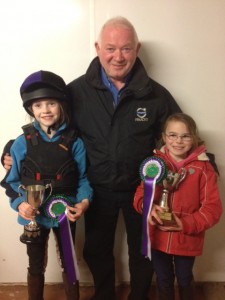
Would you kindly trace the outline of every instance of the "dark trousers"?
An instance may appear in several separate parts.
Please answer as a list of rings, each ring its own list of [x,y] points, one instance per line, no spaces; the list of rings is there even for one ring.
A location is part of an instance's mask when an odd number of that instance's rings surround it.
[[[159,288],[169,288],[174,286],[175,276],[180,287],[185,287],[190,286],[193,280],[193,268],[195,257],[193,256],[181,256],[168,254],[157,250],[152,249],[152,258],[154,269],[156,273],[157,277],[157,284]]]
[[[115,262],[113,252],[115,237],[116,226],[120,209],[122,210],[126,228],[128,249],[131,292],[128,298],[130,300],[146,300],[153,273],[152,263],[146,258],[141,255],[142,221],[142,216],[137,213],[133,207],[133,201],[134,193],[128,192],[115,192],[104,190],[96,189],[94,195],[94,200],[87,212],[85,218],[85,236],[84,257],[88,265],[93,276],[95,287],[95,294],[93,300],[115,300]]]
[[[48,251],[48,241],[49,237],[50,229],[41,228],[41,235],[43,239],[43,243],[37,244],[35,243],[27,244],[27,253],[29,260],[29,266],[28,268],[29,274],[34,275],[39,275],[44,274],[47,265]],[[54,227],[52,229],[54,233],[56,241],[57,257],[58,255],[60,265],[63,270],[64,268],[64,261],[63,257],[61,240],[59,232],[59,228]],[[75,237],[75,230],[76,226],[74,222],[70,224],[72,236]]]

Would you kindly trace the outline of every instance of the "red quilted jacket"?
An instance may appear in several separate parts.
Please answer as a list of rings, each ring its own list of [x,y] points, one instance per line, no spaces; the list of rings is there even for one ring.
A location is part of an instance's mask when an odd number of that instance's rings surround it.
[[[158,229],[157,226],[150,226],[150,236],[152,248],[171,254],[189,256],[197,256],[202,255],[205,231],[214,225],[218,222],[222,213],[222,208],[217,183],[217,175],[214,170],[207,157],[204,146],[200,146],[185,160],[183,166],[186,170],[187,174],[185,179],[180,184],[177,190],[171,192],[169,200],[172,211],[181,219],[183,226],[183,231],[179,232],[164,232]],[[142,182],[138,188],[137,188],[134,200],[134,208],[140,213],[142,213],[143,191],[143,184]],[[161,157],[166,163],[170,170],[176,171],[176,168],[169,156],[165,154],[165,146],[160,151],[155,149],[155,155]],[[157,203],[160,197],[162,190],[162,186],[158,185],[156,191],[154,202]]]

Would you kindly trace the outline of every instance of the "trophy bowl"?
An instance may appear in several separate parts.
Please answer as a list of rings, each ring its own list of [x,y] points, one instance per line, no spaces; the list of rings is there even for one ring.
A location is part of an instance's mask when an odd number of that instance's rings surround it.
[[[45,185],[47,186],[41,185],[30,185],[26,187],[22,185],[18,188],[25,190],[26,194],[26,202],[30,204],[33,207],[34,211],[34,215],[35,215],[37,211],[43,202],[45,197],[45,190],[51,186],[49,185]],[[24,226],[24,231],[22,235],[20,236],[20,240],[21,242],[26,244],[33,243],[38,243],[42,242],[41,240],[41,236],[40,227],[37,223],[34,216],[34,218],[34,219]]]

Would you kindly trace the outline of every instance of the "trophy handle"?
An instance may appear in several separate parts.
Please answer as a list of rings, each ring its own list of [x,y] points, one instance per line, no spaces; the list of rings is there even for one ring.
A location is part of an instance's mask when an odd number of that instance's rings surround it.
[[[186,169],[185,168],[181,168],[181,173],[180,171],[181,177],[180,182],[184,180],[186,176]]]
[[[179,184],[185,179],[186,175],[186,169],[185,168],[181,168],[180,172],[179,173],[179,177],[180,177],[176,185],[176,189],[177,189]]]
[[[20,192],[21,190],[25,191],[26,189],[24,185],[20,184],[18,187],[18,193],[20,198],[22,196]]]
[[[50,183],[45,185],[45,189],[50,189],[50,192],[49,193],[43,202],[43,203],[47,201],[52,194],[52,189],[53,191],[52,186],[52,184]]]

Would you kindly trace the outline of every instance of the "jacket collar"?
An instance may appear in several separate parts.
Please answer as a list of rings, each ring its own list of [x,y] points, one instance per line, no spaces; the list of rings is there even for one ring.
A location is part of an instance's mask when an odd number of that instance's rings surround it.
[[[35,120],[33,123],[33,125],[38,131],[41,137],[45,140],[49,140],[49,139],[46,134],[42,129],[37,121]],[[65,132],[66,127],[67,127],[65,123],[63,123],[57,130],[53,137],[50,139],[54,140],[58,139],[62,134],[64,130]]]
[[[206,148],[204,145],[200,145],[202,146],[199,146],[191,152],[187,158],[183,160],[184,165],[185,164],[195,160],[202,161],[209,161],[209,159],[206,153]],[[155,154],[160,156],[160,154],[163,154],[163,156],[166,156],[168,160],[172,161],[172,159],[168,152],[167,147],[166,149],[165,145],[163,146],[162,146],[160,150],[156,149],[154,151]]]
[[[123,92],[124,95],[128,95],[132,94],[135,98],[141,98],[146,95],[150,93],[152,90],[152,80],[149,78],[147,73],[140,59],[138,58],[137,58],[132,70],[131,71],[129,81]],[[101,74],[101,65],[98,57],[95,57],[89,66],[85,75],[85,79],[88,83],[89,84],[95,88],[105,90],[106,88],[103,83],[102,81]]]

